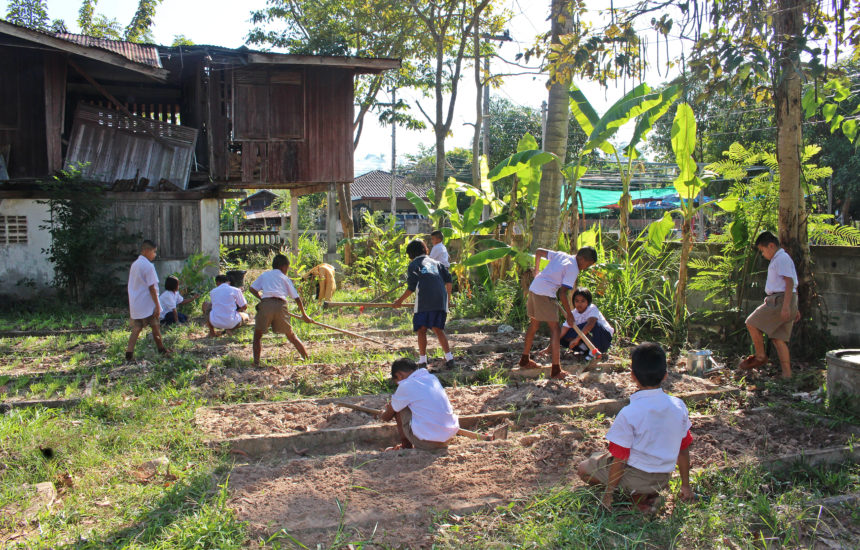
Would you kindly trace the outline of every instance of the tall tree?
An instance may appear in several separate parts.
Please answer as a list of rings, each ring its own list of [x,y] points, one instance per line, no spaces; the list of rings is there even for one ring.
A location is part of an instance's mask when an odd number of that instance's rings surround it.
[[[542,144],[545,151],[555,154],[558,159],[543,166],[537,210],[534,222],[533,235],[531,247],[533,251],[539,248],[555,248],[558,240],[558,221],[560,217],[563,178],[561,172],[567,148],[569,117],[570,113],[569,108],[568,89],[570,82],[569,73],[558,72],[550,82],[545,133],[546,143]],[[560,45],[562,36],[570,34],[572,29],[572,19],[566,0],[552,0],[550,17],[551,23],[551,47]]]
[[[153,43],[154,39],[151,32],[156,9],[162,0],[138,0],[138,6],[128,26],[126,27],[124,37],[126,41],[134,42]]]
[[[7,7],[6,20],[11,23],[33,29],[46,31],[50,30],[50,21],[48,16],[46,0],[9,0]]]
[[[430,62],[423,64],[428,77],[427,88],[432,91],[435,102],[435,111],[432,117],[418,104],[419,109],[434,130],[435,137],[436,163],[434,186],[435,199],[438,204],[442,197],[445,165],[445,140],[451,129],[464,56],[472,34],[479,25],[487,33],[497,32],[501,25],[501,19],[492,17],[494,5],[492,0],[411,0],[410,5],[421,24],[417,26],[420,35],[426,35],[425,43],[432,53]],[[445,109],[446,91],[449,103]]]

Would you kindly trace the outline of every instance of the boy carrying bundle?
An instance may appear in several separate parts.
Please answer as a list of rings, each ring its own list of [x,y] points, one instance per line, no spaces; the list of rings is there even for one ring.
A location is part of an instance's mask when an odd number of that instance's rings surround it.
[[[619,486],[630,493],[633,501],[642,513],[651,513],[659,507],[659,491],[666,488],[677,463],[682,481],[680,492],[681,500],[693,500],[693,495],[689,481],[690,460],[689,447],[692,441],[691,426],[686,407],[680,399],[666,395],[660,387],[666,376],[666,356],[661,347],[654,343],[643,343],[636,347],[631,354],[631,375],[638,389],[630,398],[630,403],[620,411],[606,435],[609,445],[608,452],[595,454],[578,465],[578,476],[589,484],[606,486],[601,503],[607,508],[611,507],[614,490]]]

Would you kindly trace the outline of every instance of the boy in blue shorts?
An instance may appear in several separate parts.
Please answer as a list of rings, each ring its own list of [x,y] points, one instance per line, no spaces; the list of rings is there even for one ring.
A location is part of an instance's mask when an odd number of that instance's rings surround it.
[[[614,491],[618,486],[630,493],[633,501],[642,513],[654,512],[659,505],[659,491],[666,487],[677,464],[681,479],[680,495],[682,500],[693,500],[693,495],[689,480],[690,461],[689,446],[692,442],[691,425],[685,404],[680,399],[665,394],[660,386],[667,373],[665,353],[657,343],[642,343],[631,352],[632,376],[638,389],[630,398],[630,403],[620,411],[606,435],[609,444],[607,453],[597,453],[578,465],[578,476],[589,484],[606,486],[601,503],[607,508],[611,507]]]
[[[408,244],[406,251],[411,261],[407,269],[407,290],[395,301],[394,306],[399,307],[407,297],[415,293],[416,297],[413,318],[413,331],[417,333],[419,349],[418,368],[427,368],[427,330],[430,329],[435,333],[444,352],[447,368],[454,368],[454,362],[444,330],[452,291],[452,279],[448,270],[443,264],[429,257],[426,245],[423,241],[415,239]]]

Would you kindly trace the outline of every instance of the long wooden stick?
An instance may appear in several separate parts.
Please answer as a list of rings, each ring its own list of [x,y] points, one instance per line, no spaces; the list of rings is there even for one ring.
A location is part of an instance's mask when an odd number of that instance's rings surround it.
[[[376,416],[383,414],[383,410],[371,408],[344,402],[334,402],[335,405],[367,413]],[[460,428],[462,429],[458,429],[457,435],[468,437],[473,439],[485,441],[492,440],[492,436],[488,436],[474,431],[467,430]]]
[[[399,307],[401,308],[414,307],[415,303],[404,303],[398,306],[393,303],[360,302],[339,302],[323,301],[323,308],[336,307],[354,307],[377,308],[394,308]]]
[[[312,319],[309,321],[314,324],[330,330],[338,332],[369,341],[388,347],[395,347],[382,341],[369,337],[350,331],[331,326]],[[303,320],[302,316],[290,312],[286,312],[292,317]]]
[[[595,358],[600,357],[602,354],[578,326],[574,323],[571,327],[575,330],[582,340],[586,345]],[[560,303],[557,304],[560,310],[566,315],[566,313]]]

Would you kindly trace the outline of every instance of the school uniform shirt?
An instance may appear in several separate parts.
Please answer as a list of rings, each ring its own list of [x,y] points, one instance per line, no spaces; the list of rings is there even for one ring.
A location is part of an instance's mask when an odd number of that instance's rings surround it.
[[[176,309],[179,304],[183,302],[183,297],[176,291],[165,290],[159,297],[159,301],[161,306],[161,310],[160,319],[163,320],[168,313]]]
[[[278,298],[285,301],[289,298],[298,299],[299,295],[291,279],[277,269],[272,269],[261,274],[250,286],[259,292],[262,298]]]
[[[674,471],[679,451],[690,444],[692,437],[689,432],[691,425],[686,406],[680,399],[665,394],[661,388],[640,390],[631,395],[629,404],[621,410],[606,435],[610,453],[617,458],[626,459],[628,465],[649,473],[666,473]]]
[[[127,287],[129,301],[130,317],[133,319],[144,319],[152,315],[155,310],[155,305],[150,293],[150,287],[154,285],[158,286],[158,276],[154,264],[141,254],[131,265]]]
[[[795,265],[791,258],[785,250],[780,248],[774,255],[770,261],[768,267],[765,289],[766,294],[770,295],[779,292],[785,292],[785,282],[783,277],[788,277],[792,279],[793,283],[792,292],[796,294],[797,290],[798,280]]]
[[[444,244],[441,242],[433,246],[430,252],[429,257],[437,261],[443,265],[450,270],[449,254]]]
[[[579,271],[575,256],[563,252],[555,251],[549,251],[547,255],[548,264],[537,275],[530,286],[529,291],[538,295],[556,298],[558,290],[563,286],[568,289],[574,288],[578,277]]]
[[[586,322],[592,318],[597,318],[597,324],[606,330],[610,335],[614,335],[614,329],[608,322],[599,310],[594,304],[590,304],[581,314],[575,307],[572,311],[574,321],[577,326]],[[566,320],[562,326],[569,329],[570,327]],[[563,335],[566,331],[562,330]]]
[[[231,329],[237,326],[241,321],[241,317],[236,308],[248,305],[241,290],[232,286],[228,283],[223,283],[210,291],[210,303],[211,301],[210,321],[215,328],[227,329]]]
[[[391,401],[392,408],[398,413],[408,406],[412,414],[411,429],[414,435],[424,441],[446,442],[459,431],[459,423],[444,389],[437,378],[425,368],[419,368],[408,377],[398,383],[397,389],[393,395]]]
[[[442,264],[426,255],[421,255],[411,261],[407,269],[407,288],[416,294],[414,312],[435,311],[448,311],[448,296],[445,284],[453,282],[448,269]]]

